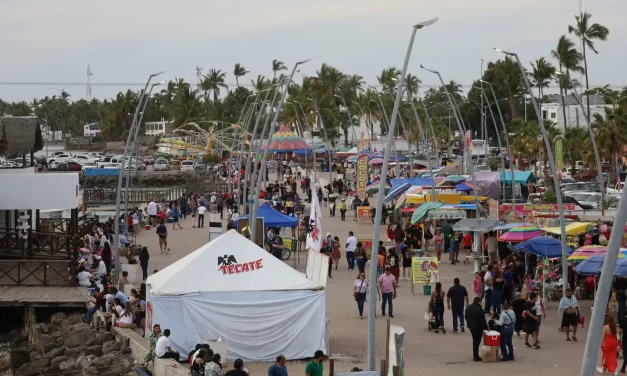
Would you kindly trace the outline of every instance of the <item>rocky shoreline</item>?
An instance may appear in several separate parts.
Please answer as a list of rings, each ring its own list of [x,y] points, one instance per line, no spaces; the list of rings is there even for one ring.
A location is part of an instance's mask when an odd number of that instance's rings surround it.
[[[122,376],[136,375],[134,368],[136,363],[132,356],[130,347],[119,341],[110,332],[97,330],[83,322],[81,313],[68,316],[63,313],[55,313],[51,318],[49,323],[41,325],[41,340],[43,344],[43,354],[39,354],[34,346],[29,342],[28,337],[24,330],[14,331],[5,337],[5,341],[10,342],[10,359],[7,370],[0,369],[0,372],[7,372],[16,376],[63,375],[77,376],[83,375]],[[5,363],[0,362],[0,366]]]

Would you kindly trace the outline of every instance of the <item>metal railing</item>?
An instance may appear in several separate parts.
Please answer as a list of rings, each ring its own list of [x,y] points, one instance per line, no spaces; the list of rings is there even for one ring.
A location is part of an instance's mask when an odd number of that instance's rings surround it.
[[[128,202],[135,203],[146,203],[151,201],[174,200],[181,196],[184,190],[182,187],[174,187],[172,188],[158,188],[132,189],[128,191],[123,190],[121,193],[121,199],[123,203],[126,199],[128,194]],[[116,190],[108,188],[83,189],[83,203],[88,205],[101,204],[115,204],[116,200]]]

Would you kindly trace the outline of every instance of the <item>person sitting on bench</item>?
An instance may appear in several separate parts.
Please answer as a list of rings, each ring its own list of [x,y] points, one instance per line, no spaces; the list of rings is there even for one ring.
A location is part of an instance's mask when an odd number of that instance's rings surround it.
[[[163,336],[158,339],[155,349],[155,353],[158,358],[167,359],[173,359],[179,361],[180,356],[179,352],[172,349],[172,345],[169,339],[170,333],[170,329],[164,329]]]

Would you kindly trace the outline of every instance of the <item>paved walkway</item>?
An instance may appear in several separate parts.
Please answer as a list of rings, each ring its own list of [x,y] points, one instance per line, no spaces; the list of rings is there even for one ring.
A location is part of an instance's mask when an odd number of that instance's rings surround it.
[[[452,334],[452,317],[450,311],[445,312],[446,335],[427,331],[427,325],[423,318],[429,298],[422,295],[422,285],[416,285],[416,295],[412,296],[409,281],[402,280],[400,285],[397,298],[394,302],[394,324],[404,327],[406,331],[405,347],[406,375],[480,375],[485,376],[510,374],[514,375],[531,374],[535,376],[575,375],[580,373],[581,359],[587,334],[588,321],[591,315],[590,301],[582,301],[582,312],[586,318],[586,327],[578,332],[579,342],[566,342],[563,334],[558,332],[557,302],[551,302],[548,307],[547,318],[543,320],[540,334],[541,350],[525,349],[523,339],[514,338],[516,362],[478,363],[472,361],[471,337],[469,332]],[[327,291],[327,316],[330,321],[329,330],[331,356],[341,359],[336,365],[336,371],[348,371],[355,366],[366,369],[367,357],[367,320],[359,320],[356,304],[352,296],[352,285],[357,273],[353,271],[348,271],[346,261],[342,260],[338,270],[333,270],[333,278],[328,280]],[[159,255],[157,235],[152,231],[142,231],[137,238],[138,243],[149,247],[151,254],[149,270],[161,269],[193,251],[208,241],[208,229],[192,228],[191,217],[181,222],[184,229],[173,231],[169,228],[169,243],[172,253],[168,256]],[[373,224],[358,224],[352,221],[342,222],[339,217],[329,218],[329,212],[323,208],[323,233],[332,232],[344,243],[351,229],[358,238],[372,238]],[[472,266],[441,264],[440,280],[446,290],[452,285],[453,278],[458,277],[471,293]],[[386,319],[378,316],[376,329],[377,359],[385,357],[385,337]],[[266,375],[267,364],[256,364],[249,367],[257,375]],[[290,374],[302,374],[304,366],[300,362],[289,364]],[[297,269],[304,272],[305,258],[302,254]],[[292,267],[294,261],[290,259],[286,263]]]

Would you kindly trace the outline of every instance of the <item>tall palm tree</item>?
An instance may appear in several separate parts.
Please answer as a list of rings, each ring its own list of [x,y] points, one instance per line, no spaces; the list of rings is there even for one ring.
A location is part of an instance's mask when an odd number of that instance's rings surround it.
[[[598,54],[594,44],[594,40],[605,41],[609,34],[609,29],[606,27],[597,23],[591,23],[592,14],[585,12],[576,17],[576,22],[575,26],[569,25],[568,30],[582,40],[583,46],[582,52],[583,56],[586,85],[586,91],[589,91],[589,80],[587,59],[586,52],[587,48],[591,50],[596,54]],[[589,93],[587,93],[587,110],[588,118],[590,121],[590,112]]]
[[[537,59],[535,63],[531,62],[532,70],[530,75],[532,79],[533,83],[538,89],[538,98],[542,99],[543,95],[543,89],[548,88],[552,78],[554,77],[556,72],[556,68],[549,62],[547,62],[545,58],[541,57],[542,58]]]
[[[565,128],[566,128],[566,111],[564,95],[568,86],[567,79],[568,81],[568,74],[572,71],[576,71],[580,72],[582,69],[580,65],[583,55],[577,51],[573,42],[564,35],[562,35],[559,40],[556,49],[552,50],[551,53],[552,57],[558,61],[559,69],[561,71],[565,70],[567,74],[557,76],[560,92],[560,97],[562,101],[562,109]]]
[[[566,152],[564,156],[571,166],[571,174],[574,176],[576,172],[576,161],[584,159],[584,147],[589,141],[589,134],[585,127],[572,127],[565,129],[563,148]]]
[[[208,96],[209,92],[213,92],[214,101],[218,101],[218,96],[219,98],[221,88],[229,89],[225,82],[226,72],[220,71],[222,70],[210,69],[207,75],[205,75],[202,82],[199,88],[205,92],[205,101],[208,102]]]
[[[237,87],[239,87],[239,77],[242,77],[249,73],[250,72],[246,70],[245,67],[238,63],[236,63],[234,67],[234,69],[233,73],[235,77]]]
[[[270,84],[269,80],[267,79],[262,75],[258,75],[255,81],[251,79],[251,81],[252,85],[255,90],[259,92],[260,91],[266,89]]]
[[[421,82],[422,81],[416,77],[418,76],[413,75],[409,72],[405,80],[405,90],[409,93],[412,98],[416,98],[417,97]]]
[[[596,140],[599,152],[604,160],[616,160],[618,154],[621,153],[625,145],[627,145],[627,109],[624,105],[616,108],[606,107],[606,115],[604,119],[600,114],[594,114],[594,120],[593,127],[596,133]],[[611,167],[611,175],[615,180],[618,176],[616,169],[616,163],[610,163]]]
[[[274,77],[275,78],[276,78],[277,72],[280,71],[287,70],[287,68],[283,62],[276,59],[275,58],[272,62],[272,69]]]
[[[382,70],[381,75],[377,77],[378,82],[382,87],[382,91],[388,92],[392,92],[396,85],[402,72],[393,66],[391,66]]]

